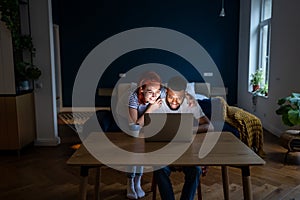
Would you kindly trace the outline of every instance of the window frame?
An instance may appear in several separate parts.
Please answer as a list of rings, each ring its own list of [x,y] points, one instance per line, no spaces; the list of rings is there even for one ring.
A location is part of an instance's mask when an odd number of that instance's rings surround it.
[[[270,59],[271,35],[272,8],[273,0],[251,0],[250,26],[249,57],[249,71],[248,75],[249,79],[249,84],[248,91],[253,93],[252,89],[250,85],[251,76],[257,69],[263,69],[264,79],[261,86],[262,89],[265,85],[269,86]],[[270,3],[269,18],[264,19],[265,6],[267,1]],[[267,95],[261,94],[259,91],[254,93],[260,95],[258,96],[263,96],[267,97]],[[264,28],[266,28],[267,32],[264,36]]]
[[[265,8],[264,10],[266,0],[261,0],[261,8],[260,6],[261,13],[259,27],[259,52],[258,61],[259,65],[258,66],[262,68],[264,75],[264,81],[262,86],[263,86],[269,82],[269,78],[270,62],[270,53],[271,33],[271,17],[266,19],[264,19],[264,14]],[[265,26],[267,29],[267,38],[265,42],[268,44],[264,44],[264,38],[263,34]],[[266,45],[266,56],[263,51],[264,47],[262,46]],[[262,60],[265,60],[265,66],[263,66],[264,61]],[[272,7],[271,9],[271,16],[272,14]],[[272,0],[268,0],[271,1],[271,6],[272,4]]]

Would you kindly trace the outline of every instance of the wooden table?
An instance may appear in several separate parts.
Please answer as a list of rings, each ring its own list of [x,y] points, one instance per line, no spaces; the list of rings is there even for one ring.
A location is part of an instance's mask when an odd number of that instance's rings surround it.
[[[229,189],[228,166],[241,168],[242,177],[244,200],[252,200],[252,192],[250,174],[250,166],[257,165],[264,165],[265,161],[262,159],[254,152],[231,133],[229,132],[222,132],[216,144],[207,156],[201,159],[199,157],[199,150],[206,134],[197,134],[189,148],[177,159],[170,165],[179,166],[221,166],[222,170],[223,191],[225,199],[229,199]],[[73,166],[79,166],[81,169],[81,174],[82,180],[80,188],[81,199],[86,199],[86,192],[88,176],[88,172],[90,168],[97,167],[97,171],[95,189],[95,198],[99,200],[100,171],[100,167],[104,166],[104,164],[92,156],[83,144],[70,158],[67,162],[68,165]],[[150,152],[158,149],[164,145],[164,143],[150,142],[145,143],[142,138],[133,138],[123,133],[106,133],[106,135],[112,143],[125,150],[138,153]],[[123,166],[129,165],[125,160],[130,160],[134,162],[130,164],[137,165],[144,163],[143,165],[151,165],[153,166],[162,165],[157,162],[143,156],[138,156],[134,158],[129,157],[125,159],[118,158],[116,154],[110,163],[110,165]],[[97,142],[96,135],[102,134],[104,133],[92,133],[88,136],[94,144]],[[173,156],[169,154],[161,154],[159,160],[163,160]],[[210,135],[215,133],[206,133]]]

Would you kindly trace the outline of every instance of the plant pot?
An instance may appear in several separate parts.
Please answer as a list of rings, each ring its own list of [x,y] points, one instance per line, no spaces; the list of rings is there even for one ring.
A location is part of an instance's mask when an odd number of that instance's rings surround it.
[[[24,80],[24,81],[19,82],[19,87],[18,85],[19,91],[27,91],[32,89],[32,85],[31,81],[27,80]]]
[[[253,89],[252,92],[256,91],[256,90],[260,89],[260,86],[258,85],[253,85]]]

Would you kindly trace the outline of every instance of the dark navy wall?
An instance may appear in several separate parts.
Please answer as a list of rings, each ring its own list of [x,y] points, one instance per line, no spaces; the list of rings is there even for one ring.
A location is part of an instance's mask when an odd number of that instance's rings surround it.
[[[60,45],[61,50],[63,106],[67,107],[71,106],[72,100],[72,89],[77,72],[81,64],[85,58],[93,48],[106,39],[120,32],[131,29],[141,27],[162,27],[172,29],[178,31],[191,37],[204,47],[216,64],[222,76],[225,85],[228,89],[228,102],[232,104],[236,103],[237,89],[238,44],[239,16],[239,0],[225,1],[225,5],[226,17],[218,17],[221,9],[221,0],[191,0],[187,1],[177,0],[154,0],[150,1],[142,0],[125,0],[113,1],[91,0],[82,1],[60,0],[52,0],[53,14],[53,21],[60,26]],[[144,49],[128,53],[120,57],[111,64],[100,79],[99,85],[103,87],[112,87],[118,80],[118,74],[126,72],[132,67],[147,63],[158,63],[165,64],[174,68],[181,72],[189,81],[202,81],[202,77],[193,71],[193,67],[187,62],[178,56],[165,51],[153,49]]]

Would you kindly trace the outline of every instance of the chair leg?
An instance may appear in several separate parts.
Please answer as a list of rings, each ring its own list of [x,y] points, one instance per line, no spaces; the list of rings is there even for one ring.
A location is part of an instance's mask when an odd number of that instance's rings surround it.
[[[153,196],[152,195],[152,200],[156,200],[156,194],[157,188],[157,184],[155,180],[154,175],[152,177],[152,182],[151,189]]]

